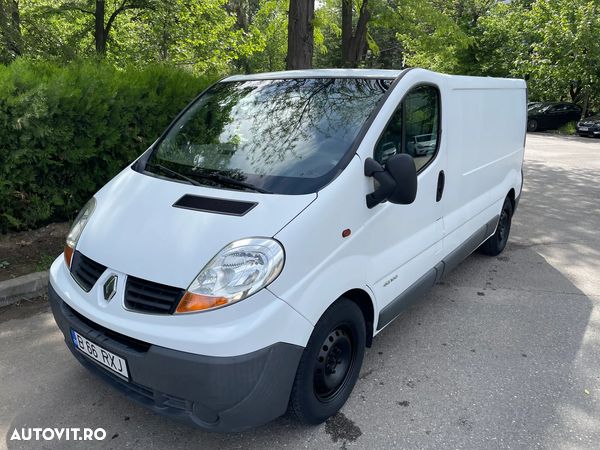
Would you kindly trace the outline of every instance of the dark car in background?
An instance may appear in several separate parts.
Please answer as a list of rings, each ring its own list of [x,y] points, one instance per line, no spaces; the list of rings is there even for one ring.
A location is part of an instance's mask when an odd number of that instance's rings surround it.
[[[577,133],[581,136],[596,137],[600,137],[600,114],[594,116],[583,119],[577,123]]]
[[[527,131],[531,132],[533,131],[557,129],[569,122],[576,122],[580,119],[582,111],[580,107],[571,103],[542,103],[529,109],[528,110]]]
[[[528,111],[532,109],[536,108],[544,104],[542,103],[544,102],[529,102],[527,105],[527,107]]]

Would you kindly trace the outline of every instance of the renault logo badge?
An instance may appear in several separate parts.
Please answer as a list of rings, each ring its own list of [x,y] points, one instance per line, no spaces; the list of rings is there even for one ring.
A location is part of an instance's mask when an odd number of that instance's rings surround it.
[[[116,292],[118,279],[117,275],[111,275],[107,280],[104,285],[103,290],[104,298],[106,301],[110,301],[114,296]]]

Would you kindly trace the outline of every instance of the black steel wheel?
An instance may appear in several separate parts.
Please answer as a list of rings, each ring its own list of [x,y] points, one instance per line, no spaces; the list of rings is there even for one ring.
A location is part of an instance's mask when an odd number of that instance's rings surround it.
[[[364,354],[366,342],[366,325],[361,309],[349,299],[341,298],[327,309],[316,325],[301,358],[290,397],[290,410],[303,422],[310,424],[318,424],[335,414],[344,404],[352,391],[358,377]]]
[[[507,197],[504,202],[500,215],[497,227],[495,233],[481,245],[480,250],[484,254],[492,256],[497,256],[503,251],[507,244],[509,237],[513,211],[512,201]]]
[[[322,344],[321,348],[317,357],[314,372],[314,391],[317,398],[324,402],[330,401],[340,392],[351,368],[356,356],[356,346],[352,341],[351,333],[344,325],[331,331]]]

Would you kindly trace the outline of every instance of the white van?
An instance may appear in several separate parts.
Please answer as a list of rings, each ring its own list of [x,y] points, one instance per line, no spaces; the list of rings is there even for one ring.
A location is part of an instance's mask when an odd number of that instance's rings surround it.
[[[82,209],[69,234],[64,254],[51,266],[49,296],[54,316],[72,353],[85,366],[130,397],[156,411],[212,430],[241,430],[270,421],[290,409],[305,423],[318,424],[341,409],[357,380],[366,347],[371,347],[373,337],[476,248],[492,256],[504,250],[521,190],[526,118],[526,84],[522,80],[450,76],[419,69],[398,70],[314,70],[232,76],[214,84],[193,101],[139,159],[104,186]]]

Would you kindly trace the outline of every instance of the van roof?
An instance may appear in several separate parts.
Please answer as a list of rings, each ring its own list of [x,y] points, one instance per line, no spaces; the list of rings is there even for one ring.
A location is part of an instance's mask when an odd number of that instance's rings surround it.
[[[243,81],[258,80],[281,79],[308,78],[360,78],[383,79],[396,79],[404,70],[370,69],[311,69],[309,70],[297,70],[260,73],[244,75],[234,75],[226,78],[221,81]]]
[[[312,69],[308,70],[302,70],[271,72],[242,75],[234,75],[221,80],[222,82],[237,81],[268,80],[284,79],[317,78],[357,78],[386,79],[393,80],[403,73],[410,69],[397,70],[379,69]],[[436,76],[446,80],[450,89],[466,90],[479,89],[526,89],[526,82],[521,79],[486,77],[454,75],[440,74],[436,72]],[[415,71],[429,72],[429,71],[419,68],[414,68]]]

